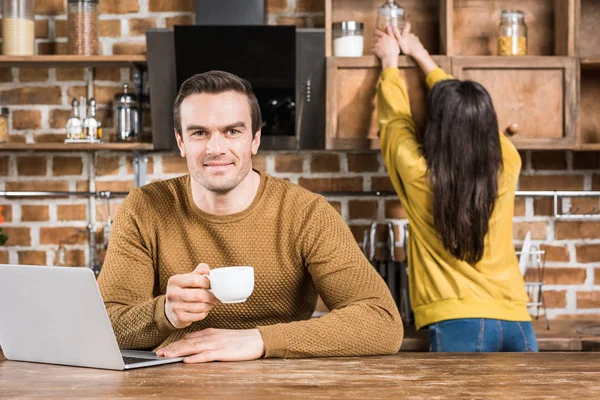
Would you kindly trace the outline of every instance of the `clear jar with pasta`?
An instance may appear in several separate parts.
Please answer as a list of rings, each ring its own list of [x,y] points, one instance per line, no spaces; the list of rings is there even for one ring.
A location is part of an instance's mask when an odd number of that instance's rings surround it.
[[[98,19],[98,0],[68,0],[68,37],[67,50],[68,54],[81,55],[94,55],[99,54]]]
[[[4,55],[34,55],[34,30],[35,24],[34,20],[35,10],[35,0],[1,0],[0,4],[1,8],[0,10],[3,14],[2,23],[2,46]]]
[[[512,10],[505,10],[501,12],[501,21],[499,26],[498,45],[498,55],[503,56],[523,56],[527,55],[527,27],[524,20],[524,14],[522,11]]]

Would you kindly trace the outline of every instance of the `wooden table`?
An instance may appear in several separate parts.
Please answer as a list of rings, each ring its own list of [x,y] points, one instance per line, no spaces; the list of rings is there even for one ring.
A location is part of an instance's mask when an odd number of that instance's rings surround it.
[[[356,398],[365,399],[469,398],[550,399],[576,399],[599,396],[600,390],[600,359],[596,353],[491,353],[457,354],[403,353],[392,356],[293,360],[271,359],[232,363],[218,363],[187,365],[182,363],[145,368],[125,372],[7,361],[0,355],[0,397],[28,399],[43,398],[77,399],[82,398],[127,398],[246,399],[284,398],[321,399]]]
[[[534,320],[533,324],[536,334],[540,351],[600,351],[600,336],[594,336],[589,331],[590,326],[600,326],[600,320],[550,320],[550,330],[546,329],[546,323],[541,317],[539,320]],[[402,345],[401,351],[428,351],[429,343],[428,344],[427,330],[415,331],[414,327],[405,327],[405,334]]]

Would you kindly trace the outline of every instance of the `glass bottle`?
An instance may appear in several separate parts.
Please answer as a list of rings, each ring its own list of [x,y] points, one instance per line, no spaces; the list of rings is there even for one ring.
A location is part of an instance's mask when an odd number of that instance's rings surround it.
[[[98,140],[98,126],[96,118],[96,102],[92,97],[89,102],[89,113],[87,117],[84,122],[84,137],[90,141],[94,142]]]
[[[68,17],[68,39],[67,50],[68,54],[83,55],[94,55],[99,54],[98,23],[98,0],[68,0],[68,5],[67,9]]]
[[[527,54],[527,27],[524,21],[524,14],[522,11],[514,10],[503,10],[501,13],[501,21],[499,26],[498,47],[498,55],[503,56],[523,56]]]
[[[126,82],[123,86],[123,93],[118,93],[113,100],[113,114],[116,139],[118,141],[135,141],[138,139],[140,131],[138,105],[137,97],[133,93],[129,93],[129,86]]]
[[[363,31],[364,27],[364,23],[353,21],[340,21],[342,22],[333,23],[333,55],[340,57],[359,57],[363,55],[364,43]]]
[[[405,22],[405,9],[397,4],[395,0],[387,0],[378,10],[377,24],[377,28],[385,32],[388,26],[396,27],[401,30],[404,28]]]
[[[72,101],[72,112],[71,116],[67,122],[66,127],[67,140],[77,140],[82,138],[82,124],[81,120],[79,116],[79,103],[75,97]]]
[[[0,143],[9,142],[8,123],[9,109],[3,106],[0,110]]]
[[[33,55],[34,51],[35,23],[34,24],[35,4],[35,0],[1,0],[3,16],[2,25],[2,46],[4,55]]]

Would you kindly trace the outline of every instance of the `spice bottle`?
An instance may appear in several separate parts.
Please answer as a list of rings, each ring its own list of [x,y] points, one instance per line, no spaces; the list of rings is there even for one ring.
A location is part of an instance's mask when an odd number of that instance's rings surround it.
[[[377,24],[377,28],[382,31],[386,32],[388,26],[396,27],[401,30],[404,28],[405,22],[405,9],[397,4],[395,0],[387,0],[378,10]]]
[[[9,141],[8,130],[8,117],[9,113],[8,108],[4,107],[0,109],[0,143],[7,142]]]
[[[505,10],[501,12],[501,21],[499,26],[498,49],[498,55],[503,56],[523,56],[527,54],[527,27],[524,21],[524,13],[521,11]]]
[[[67,122],[66,127],[67,140],[72,140],[81,139],[83,135],[82,134],[82,122],[79,116],[79,103],[75,97],[72,101],[72,114]]]
[[[99,53],[98,24],[98,0],[68,0],[68,54],[83,55],[95,55]]]
[[[34,55],[34,26],[35,28],[34,18],[35,0],[1,0],[3,16],[2,23],[2,46],[4,55]]]
[[[83,126],[84,124],[84,137],[92,141],[98,141],[98,124],[96,118],[96,101],[92,98],[89,102],[89,112],[88,116],[85,120]]]

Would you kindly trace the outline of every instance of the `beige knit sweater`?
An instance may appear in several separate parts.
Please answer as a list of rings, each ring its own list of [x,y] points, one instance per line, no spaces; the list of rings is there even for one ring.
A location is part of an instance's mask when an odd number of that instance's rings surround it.
[[[351,356],[396,353],[399,349],[404,334],[398,311],[385,284],[362,254],[345,222],[324,198],[288,182],[261,173],[261,181],[256,197],[246,210],[232,215],[218,216],[204,213],[193,203],[189,175],[148,185],[132,191],[123,204],[114,223],[107,255],[99,279],[100,289],[119,344],[123,348],[157,348],[177,340],[187,333],[208,328],[235,329],[260,329],[266,348],[266,357],[289,357]],[[201,262],[207,263],[211,269],[234,265],[249,265],[255,267],[255,290],[245,303],[216,305],[206,318],[183,329],[174,328],[167,319],[164,310],[167,281],[172,275],[190,273]],[[332,312],[325,316],[311,319],[318,293]]]

